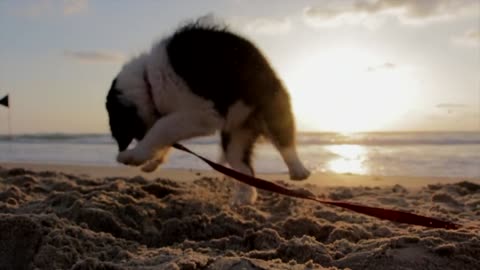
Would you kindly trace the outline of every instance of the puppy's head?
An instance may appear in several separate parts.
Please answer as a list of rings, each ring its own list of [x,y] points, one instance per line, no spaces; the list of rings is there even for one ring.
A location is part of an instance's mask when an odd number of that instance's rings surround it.
[[[148,80],[147,72],[148,54],[141,54],[126,63],[114,80],[107,95],[106,107],[108,114],[111,133],[113,138],[117,141],[120,152],[125,150],[134,139],[141,140],[157,119],[158,117],[151,94],[151,86]]]
[[[117,80],[119,79],[115,79],[112,84],[107,96],[106,107],[108,113],[110,128],[112,136],[116,141],[120,152],[125,150],[129,146],[133,139],[140,140],[143,138],[146,132],[146,126],[143,119],[141,118],[136,104],[125,96],[125,89],[120,89]]]

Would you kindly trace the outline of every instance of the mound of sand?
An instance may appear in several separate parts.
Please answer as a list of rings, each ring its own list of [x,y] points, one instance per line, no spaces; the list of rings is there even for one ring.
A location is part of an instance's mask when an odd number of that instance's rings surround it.
[[[48,171],[36,172],[20,169],[0,169],[0,269],[268,269],[477,269],[480,264],[480,185],[470,182],[430,185],[417,190],[410,190],[399,185],[387,187],[337,187],[322,190],[312,185],[303,186],[322,197],[410,211],[456,222],[465,226],[461,229],[452,231],[391,223],[337,208],[260,191],[258,201],[254,206],[230,207],[228,203],[231,183],[223,178],[201,177],[188,183],[164,179],[148,180],[141,177],[127,178],[112,177],[95,178]]]

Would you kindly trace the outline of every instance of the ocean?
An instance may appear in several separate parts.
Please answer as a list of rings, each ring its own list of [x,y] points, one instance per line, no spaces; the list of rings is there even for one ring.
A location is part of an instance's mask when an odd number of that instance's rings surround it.
[[[464,178],[480,178],[480,132],[386,132],[384,133],[356,133],[352,134],[330,133],[300,133],[297,137],[299,154],[307,167],[316,172],[326,172],[386,176],[423,176]],[[0,162],[14,162],[110,166],[123,166],[116,163],[117,146],[108,134],[32,134],[30,135],[16,135],[12,141],[8,136],[0,136]],[[286,173],[287,169],[276,150],[268,143],[260,142],[255,149],[254,167],[257,172],[270,173]],[[218,136],[209,136],[181,142],[196,152],[215,161],[219,158],[220,149]],[[209,166],[190,155],[173,149],[164,168],[200,169],[209,170]]]

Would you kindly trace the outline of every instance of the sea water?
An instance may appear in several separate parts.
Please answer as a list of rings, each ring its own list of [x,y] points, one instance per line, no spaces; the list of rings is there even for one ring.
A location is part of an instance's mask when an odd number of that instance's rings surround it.
[[[317,172],[349,173],[354,174],[388,176],[424,176],[480,178],[480,132],[386,132],[384,133],[356,133],[352,134],[330,133],[300,133],[297,137],[298,152],[307,167]],[[15,135],[12,140],[7,136],[0,136],[0,162],[15,162],[109,166],[123,166],[116,163],[117,146],[108,134],[31,134],[29,135]],[[287,169],[277,151],[267,142],[261,142],[255,147],[254,167],[257,172],[270,173],[286,173]],[[196,152],[215,161],[219,160],[220,150],[218,136],[209,136],[181,142]],[[200,169],[205,170],[211,169],[201,161],[191,155],[173,149],[164,168]]]

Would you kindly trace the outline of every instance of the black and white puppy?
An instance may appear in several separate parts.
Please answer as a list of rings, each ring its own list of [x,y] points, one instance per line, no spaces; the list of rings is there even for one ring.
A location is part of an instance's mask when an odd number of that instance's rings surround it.
[[[289,94],[262,53],[249,41],[220,27],[204,26],[195,23],[184,26],[167,38],[154,45],[149,53],[142,54],[126,63],[114,80],[107,96],[106,106],[112,135],[119,147],[118,162],[129,165],[142,166],[143,171],[153,171],[164,159],[171,145],[181,140],[207,135],[220,131],[224,158],[232,168],[250,175],[255,174],[251,165],[252,149],[259,136],[266,136],[279,151],[289,170],[291,180],[304,180],[311,174],[304,166],[297,155],[295,144],[295,126],[291,108]],[[256,199],[256,189],[238,183],[232,203],[237,204],[254,203]],[[138,142],[134,148],[126,149],[134,139]]]

